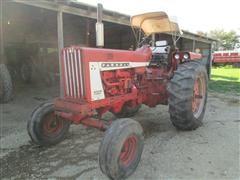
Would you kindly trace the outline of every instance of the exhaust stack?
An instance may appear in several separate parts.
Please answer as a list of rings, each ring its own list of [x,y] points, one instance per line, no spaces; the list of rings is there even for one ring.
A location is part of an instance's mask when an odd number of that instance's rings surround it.
[[[99,47],[103,47],[104,45],[104,24],[102,22],[102,18],[103,12],[102,14],[103,9],[103,5],[102,4],[98,4],[97,9],[97,16],[96,31],[96,46]]]

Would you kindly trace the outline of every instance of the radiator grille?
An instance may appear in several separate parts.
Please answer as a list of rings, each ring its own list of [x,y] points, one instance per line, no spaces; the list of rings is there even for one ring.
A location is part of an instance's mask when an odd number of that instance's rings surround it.
[[[80,49],[68,48],[67,48],[63,50],[63,60],[64,86],[65,96],[69,98],[83,98],[84,96],[83,80],[82,65],[80,51]]]

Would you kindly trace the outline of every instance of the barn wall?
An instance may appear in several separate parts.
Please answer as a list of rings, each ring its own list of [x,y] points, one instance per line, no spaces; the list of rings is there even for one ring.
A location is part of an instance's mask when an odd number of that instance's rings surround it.
[[[21,70],[23,66],[27,64],[28,68],[32,68],[31,72],[33,77],[32,81],[36,82],[40,82],[51,79],[53,75],[59,72],[58,62],[57,27],[57,13],[53,11],[12,2],[8,2],[5,18],[5,27],[4,25],[5,33],[5,47],[7,59],[7,63],[14,80],[18,80],[21,79]],[[96,36],[95,35],[95,26],[96,20],[88,18],[67,14],[63,14],[64,47],[73,45],[95,47]],[[105,32],[105,48],[120,49],[128,49],[131,45],[135,44],[130,26],[121,25],[113,23],[104,22]]]
[[[47,10],[29,6],[9,2],[7,5],[6,22],[7,20],[6,27],[6,31],[5,33],[7,44],[12,44],[25,42],[28,43],[46,43],[53,44],[57,45],[57,24],[56,20],[57,16],[56,12],[54,12]]]
[[[131,28],[128,26],[120,25],[112,23],[104,22],[104,26],[105,46],[106,48],[119,49],[128,49],[133,45],[135,45],[135,42],[133,34]]]
[[[7,59],[7,63],[16,75],[18,78],[23,64],[30,64],[30,67],[34,65],[33,70],[37,77],[48,74],[47,70],[57,74],[59,70],[58,66],[57,23],[57,12],[35,7],[25,5],[17,3],[9,2],[7,5],[5,24],[4,28],[6,33],[4,34]],[[63,14],[64,47],[73,45],[95,47],[96,36],[95,35],[95,26],[96,20],[94,19],[67,14]],[[129,26],[117,24],[116,23],[104,22],[105,48],[118,49],[129,49],[131,46],[136,47],[136,42],[132,30]],[[210,44],[196,41],[193,48],[193,40],[182,38],[177,43],[181,50],[194,51],[198,47],[204,55],[206,64],[209,63],[210,52],[209,50]],[[165,34],[160,34],[156,36],[156,40],[168,40],[169,45],[173,45],[172,39],[171,35]]]

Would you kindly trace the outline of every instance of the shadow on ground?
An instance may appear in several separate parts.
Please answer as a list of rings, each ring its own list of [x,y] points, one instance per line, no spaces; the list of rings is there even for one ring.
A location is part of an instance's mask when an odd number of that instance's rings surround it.
[[[215,81],[211,80],[209,83],[209,90],[213,92],[226,93],[235,93],[240,94],[240,82],[227,81],[221,80]]]
[[[95,129],[86,127],[80,125],[76,126],[73,125],[65,140],[59,144],[49,147],[40,147],[30,143],[22,146],[0,159],[1,168],[0,169],[1,178],[14,179],[26,179],[65,178],[75,179],[85,173],[94,170],[98,168],[98,149],[104,134],[105,133]],[[138,120],[142,126],[145,134],[145,139],[151,138],[154,134],[169,131],[175,131],[168,118],[159,118],[164,116],[162,113],[154,113],[154,109],[145,107],[140,110],[140,112],[133,118]],[[106,120],[115,118],[109,112]],[[146,120],[148,114],[152,117]],[[163,114],[168,117],[167,111]]]

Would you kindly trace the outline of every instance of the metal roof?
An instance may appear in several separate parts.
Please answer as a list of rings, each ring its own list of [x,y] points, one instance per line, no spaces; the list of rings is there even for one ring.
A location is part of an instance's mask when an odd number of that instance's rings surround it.
[[[42,1],[34,0],[11,0],[12,2],[21,3],[23,4],[46,9],[54,11],[61,11],[64,13],[80,16],[89,18],[96,19],[97,15],[97,7],[95,6],[90,5],[86,3],[78,2],[75,0],[40,0]],[[130,26],[130,20],[131,16],[121,13],[114,11],[103,9],[103,20],[105,21],[123,25]],[[189,39],[200,41],[207,43],[211,43],[218,40],[212,38],[200,35],[184,30],[182,30],[183,33],[182,37]]]

